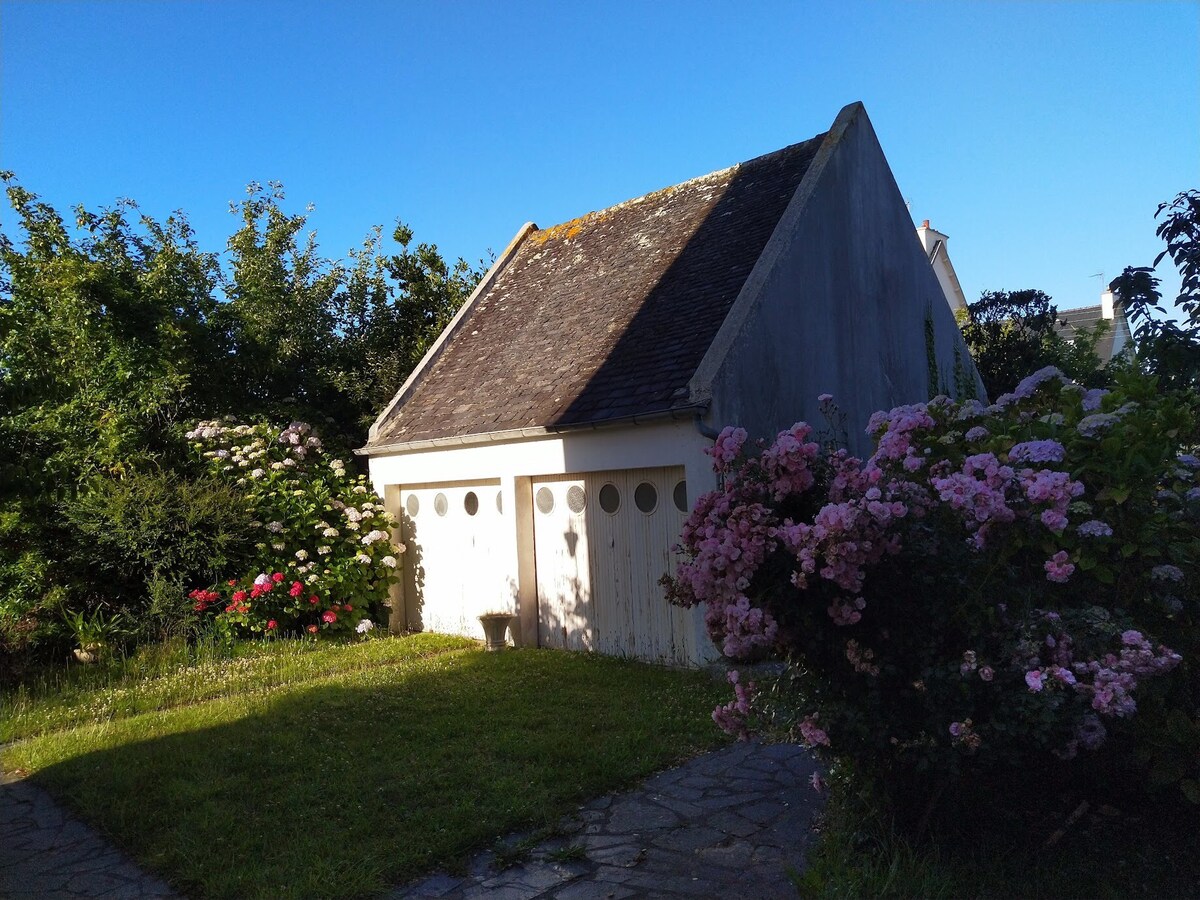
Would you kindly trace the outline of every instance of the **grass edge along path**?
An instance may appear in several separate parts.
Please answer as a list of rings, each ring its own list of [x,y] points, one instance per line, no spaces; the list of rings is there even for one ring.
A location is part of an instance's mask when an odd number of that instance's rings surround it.
[[[227,696],[174,709],[88,724],[27,740],[5,751],[4,767],[21,769],[107,834],[133,857],[191,896],[365,896],[440,866],[453,868],[504,833],[552,824],[585,799],[617,789],[723,741],[708,715],[724,690],[703,673],[675,671],[592,655],[529,650],[492,654],[473,649],[421,656],[404,662],[342,672],[260,693]]]

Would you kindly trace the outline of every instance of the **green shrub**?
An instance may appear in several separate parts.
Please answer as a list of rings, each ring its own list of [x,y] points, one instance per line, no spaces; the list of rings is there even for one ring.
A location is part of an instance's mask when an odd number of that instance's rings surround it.
[[[77,576],[77,595],[91,608],[101,604],[125,610],[137,636],[159,638],[187,629],[195,620],[185,594],[191,585],[213,581],[245,564],[255,550],[252,517],[245,497],[233,487],[210,476],[190,477],[163,471],[150,471],[119,478],[100,476],[90,479],[75,499],[61,506],[62,517],[77,531],[80,540],[72,551],[72,564]]]

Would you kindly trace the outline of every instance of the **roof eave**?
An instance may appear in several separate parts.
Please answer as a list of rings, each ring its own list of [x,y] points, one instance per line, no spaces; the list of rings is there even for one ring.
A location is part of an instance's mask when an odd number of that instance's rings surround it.
[[[571,432],[597,430],[610,428],[648,425],[673,420],[690,419],[705,412],[709,405],[705,402],[664,410],[588,422],[528,427],[491,432],[476,433],[377,445],[369,443],[365,446],[354,451],[356,455],[372,457],[447,448],[534,439]]]

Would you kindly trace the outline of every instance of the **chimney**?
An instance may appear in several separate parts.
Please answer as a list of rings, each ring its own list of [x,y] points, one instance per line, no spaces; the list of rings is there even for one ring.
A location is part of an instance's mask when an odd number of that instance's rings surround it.
[[[1102,318],[1108,320],[1114,319],[1114,312],[1115,296],[1113,290],[1109,289],[1101,293],[1101,302]]]

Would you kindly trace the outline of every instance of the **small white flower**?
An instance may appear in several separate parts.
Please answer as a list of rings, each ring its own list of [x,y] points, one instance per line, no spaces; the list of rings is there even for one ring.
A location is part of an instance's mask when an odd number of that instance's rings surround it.
[[[270,468],[276,471],[283,469],[283,463],[279,461],[271,463]]]
[[[353,489],[355,493],[364,494],[368,493],[367,488],[362,485],[356,485]]]
[[[325,545],[321,545],[317,550],[318,554],[323,555],[327,555],[331,552],[331,548]]]
[[[288,458],[282,461],[281,465],[285,467],[294,467],[296,464],[295,459]]]
[[[352,521],[345,523],[345,528],[353,532],[359,531],[361,526],[358,522]]]
[[[307,559],[309,555],[306,550],[301,549],[301,550],[296,551],[295,556],[298,560],[303,561]]]
[[[263,477],[267,473],[261,468],[255,468],[250,474],[251,478],[258,479]]]
[[[318,580],[318,576],[315,574],[311,574],[306,577],[306,583],[310,585],[314,583]]]
[[[382,558],[381,562],[386,566],[390,568],[395,568],[397,565],[397,561],[395,557],[390,555],[387,555]]]
[[[331,527],[327,527],[322,531],[323,536],[327,538],[333,538],[339,536],[339,532],[338,529]]]
[[[365,634],[374,629],[375,625],[370,619],[363,619],[358,624],[355,629],[358,634]]]
[[[272,549],[278,551],[282,551],[286,550],[286,544],[282,543],[272,543]]]

